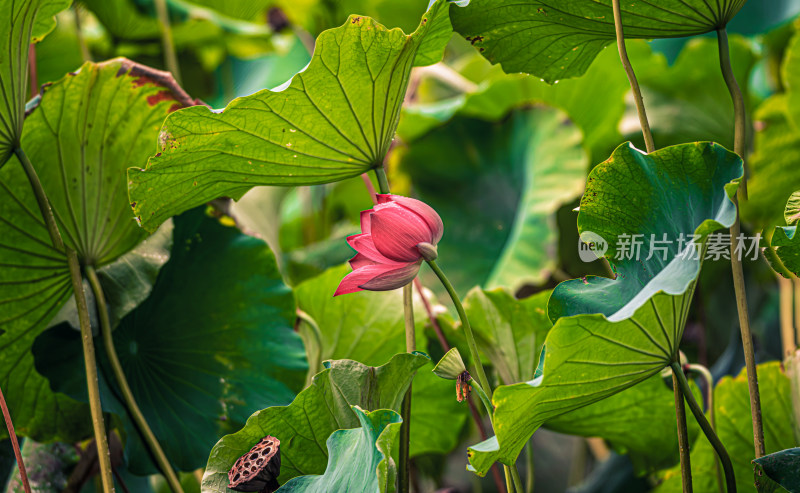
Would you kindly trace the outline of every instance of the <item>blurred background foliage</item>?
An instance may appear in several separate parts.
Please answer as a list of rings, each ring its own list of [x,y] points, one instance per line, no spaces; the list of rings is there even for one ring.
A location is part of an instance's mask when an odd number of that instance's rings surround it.
[[[583,77],[549,84],[524,74],[507,74],[484,59],[466,40],[454,34],[442,63],[413,70],[396,139],[386,162],[394,193],[413,195],[429,202],[443,217],[446,233],[439,248],[441,264],[475,311],[483,289],[505,288],[504,304],[527,303],[565,279],[606,272],[601,262],[585,263],[579,259],[575,211],[589,170],[626,139],[644,148],[629,87],[613,44],[603,51]],[[223,224],[265,241],[274,253],[284,283],[294,291],[296,302],[324,330],[321,339],[303,322],[296,327],[305,345],[311,375],[324,359],[349,358],[377,366],[404,349],[400,303],[394,294],[381,295],[381,321],[368,316],[377,299],[356,296],[344,314],[327,303],[353,252],[343,239],[359,231],[358,213],[372,205],[362,177],[333,184],[293,188],[255,188],[235,204],[221,199],[214,207]],[[426,8],[426,0],[165,0],[180,69],[176,77],[190,95],[220,109],[235,98],[280,85],[308,64],[316,35],[342,24],[349,14],[369,15],[387,26],[412,32]],[[742,210],[745,231],[750,235],[782,222],[785,200],[800,187],[800,115],[793,91],[800,91],[800,0],[750,0],[730,25],[733,66],[747,96],[750,131],[750,198]],[[657,147],[710,139],[732,148],[733,110],[717,65],[717,39],[710,37],[628,42],[629,54],[642,86]],[[161,29],[154,0],[80,0],[58,15],[56,29],[36,46],[32,90],[78,69],[84,61],[122,56],[159,69],[165,66]],[[537,492],[648,492],[677,460],[677,454],[663,458],[620,439],[589,439],[542,429],[533,437]],[[479,437],[465,406],[454,405],[451,387],[434,378],[414,383],[415,421],[431,442],[412,449],[414,474],[420,490],[494,491],[494,481],[464,473],[463,446]],[[690,360],[710,366],[716,378],[738,374],[743,365],[730,271],[727,262],[706,262],[682,345]],[[758,361],[781,359],[776,277],[762,260],[744,263]],[[172,439],[187,492],[199,490],[197,468],[202,467],[215,437],[240,426],[248,413],[271,402],[250,402],[246,409],[235,408],[246,398],[219,384],[228,407],[189,444],[177,433]],[[27,441],[23,449],[39,491],[69,490],[92,448]],[[131,474],[151,472],[137,447],[123,448],[116,439],[116,466],[129,491],[168,491],[162,479]],[[211,234],[220,250],[242,248],[235,232],[208,232],[221,227],[187,215],[177,225]],[[438,288],[424,267],[420,277],[434,305],[433,311],[451,341],[461,345],[451,313],[436,303]],[[422,308],[417,316],[420,347],[435,360],[444,353]],[[244,260],[209,281],[208,289],[234,289],[249,278]],[[291,370],[276,402],[286,405],[300,388],[305,366],[300,360],[286,364]],[[51,380],[51,387],[70,395],[70,381],[59,381],[58,361],[37,362],[37,369]],[[0,449],[0,472],[10,478],[9,491],[19,491],[7,440]],[[325,326],[346,326],[353,342],[326,337]],[[36,341],[38,345],[59,344],[56,326]],[[604,422],[593,427],[590,412],[580,433],[591,437]],[[441,428],[432,410],[446,409],[452,418]],[[487,362],[499,371],[498,356],[485,352]],[[202,448],[188,455],[176,450],[186,446]],[[173,283],[193,282],[187,271]],[[537,326],[523,329],[532,334],[549,328]],[[291,299],[281,315],[291,319]],[[82,491],[93,491],[93,481],[84,481]],[[124,322],[123,329],[137,324],[135,316]],[[743,390],[731,381],[725,392]],[[176,306],[187,302],[172,292]],[[137,309],[146,312],[154,304],[146,302]],[[198,415],[212,420],[215,409]],[[213,352],[214,339],[201,346]],[[161,272],[177,277],[175,267]],[[298,340],[283,341],[296,350]],[[667,426],[667,444],[675,434]]]

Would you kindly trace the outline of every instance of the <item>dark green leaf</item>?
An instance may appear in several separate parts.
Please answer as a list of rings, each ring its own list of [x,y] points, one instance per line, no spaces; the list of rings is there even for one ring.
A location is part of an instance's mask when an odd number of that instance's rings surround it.
[[[578,227],[584,238],[591,232],[609,244],[605,254],[617,274],[617,279],[590,277],[561,283],[550,298],[548,314],[556,323],[547,336],[543,377],[526,383],[499,387],[492,398],[495,405],[494,425],[497,436],[470,448],[470,462],[479,473],[484,474],[496,459],[511,465],[533,432],[547,420],[613,395],[653,376],[676,356],[700,263],[699,258],[678,255],[694,247],[686,245],[686,235],[697,235],[696,242],[702,243],[710,233],[733,224],[737,212],[731,198],[742,174],[742,162],[736,155],[715,144],[695,143],[669,147],[647,155],[626,144],[619,147],[609,160],[599,165],[591,172],[580,209]],[[621,240],[625,234],[655,235],[661,241],[665,236],[670,241],[665,252],[650,249],[649,241],[644,242],[639,255],[622,255]],[[684,235],[684,245],[679,244],[680,235]]]
[[[552,83],[557,80],[582,75],[600,52],[615,40],[614,19],[610,0],[472,0],[466,8],[451,8],[453,27],[493,63],[500,63],[507,73],[522,72],[529,73]],[[648,0],[621,6],[625,37],[631,39],[686,37],[706,33],[725,26],[744,4],[744,0],[722,0],[715,2],[704,0]]]
[[[281,440],[281,466],[280,483],[298,476],[324,473],[329,456],[323,445],[335,430],[357,427],[359,422],[350,406],[359,406],[366,410],[399,409],[404,395],[416,371],[430,361],[424,354],[401,353],[380,367],[372,367],[350,360],[328,361],[324,370],[315,376],[313,383],[299,394],[289,406],[268,408],[254,413],[240,431],[222,438],[213,448],[205,472],[202,485],[204,493],[229,493],[227,473],[237,459],[252,448],[263,436],[270,435]]]
[[[537,107],[529,110],[515,112],[505,121],[494,123],[468,118],[459,118],[415,141],[403,157],[401,166],[411,177],[419,197],[436,209],[447,227],[439,247],[440,263],[457,289],[463,293],[477,284],[489,288],[501,286],[515,290],[525,283],[539,283],[546,279],[554,268],[557,237],[554,214],[561,205],[578,197],[583,187],[588,160],[581,146],[581,132],[559,111],[545,107]],[[442,188],[440,183],[449,183],[448,187]]]
[[[19,143],[21,137],[25,110],[25,103],[28,96],[28,43],[39,41],[55,27],[53,16],[70,5],[71,0],[1,0],[0,11],[4,13],[4,21],[0,30],[0,91],[3,97],[0,106],[0,168],[5,163]]]
[[[800,493],[800,448],[793,448],[770,454],[754,460],[755,468],[756,485],[761,493],[760,485],[768,479],[777,483],[790,493]]]
[[[288,403],[302,386],[307,366],[300,338],[293,330],[295,304],[292,292],[283,282],[271,252],[263,241],[242,234],[234,228],[224,226],[196,210],[177,218],[171,258],[162,269],[148,299],[124,318],[114,333],[114,343],[133,393],[144,415],[171,461],[181,470],[193,470],[205,464],[208,450],[227,426],[242,422],[256,409]],[[47,332],[36,342],[37,369],[48,377],[54,389],[86,401],[85,383],[80,360],[80,341],[75,330],[54,334]],[[104,407],[122,418],[128,438],[126,446],[130,470],[141,474],[155,472],[122,403],[116,400],[118,394],[109,367],[104,363],[103,395]],[[100,340],[95,344],[101,360],[106,357]]]
[[[136,215],[146,229],[152,230],[168,217],[221,196],[237,199],[255,185],[306,185],[332,182],[359,175],[381,164],[393,137],[414,59],[426,36],[438,24],[437,17],[446,14],[446,0],[438,0],[423,17],[418,29],[409,36],[398,30],[389,30],[368,17],[352,16],[342,26],[319,35],[312,60],[306,68],[281,87],[234,100],[224,111],[217,113],[200,106],[176,113],[167,119],[162,130],[160,152],[151,159],[144,170],[130,169],[130,195]]]
[[[146,161],[162,120],[170,110],[191,101],[167,76],[122,58],[98,64],[85,64],[77,75],[69,75],[46,88],[39,103],[26,119],[22,142],[48,196],[65,243],[77,251],[82,262],[100,268],[113,262],[138,244],[146,235],[131,219],[126,195],[125,168]],[[0,339],[0,384],[15,414],[16,425],[20,433],[43,441],[57,439],[69,441],[81,438],[88,424],[73,401],[50,392],[47,383],[34,369],[30,348],[33,341],[69,298],[72,292],[65,256],[53,248],[30,186],[19,162],[14,156],[0,171],[0,247],[3,265],[0,269],[0,330],[7,332]],[[82,368],[79,357],[72,364]]]

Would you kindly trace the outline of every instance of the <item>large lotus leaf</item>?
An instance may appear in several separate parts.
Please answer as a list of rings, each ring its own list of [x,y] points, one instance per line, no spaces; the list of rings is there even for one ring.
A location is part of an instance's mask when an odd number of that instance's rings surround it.
[[[718,43],[714,38],[693,38],[684,46],[675,62],[671,65],[649,70],[641,70],[638,64],[634,66],[647,104],[647,112],[656,144],[660,147],[695,141],[713,141],[733,150],[734,138],[734,113],[729,93],[719,70],[708,69],[719,63]],[[751,70],[757,60],[751,42],[740,36],[730,36],[729,49],[735,76],[741,85],[743,92],[747,95]],[[622,133],[641,140],[641,126],[631,97],[626,115],[622,123]]]
[[[146,168],[129,170],[129,192],[135,215],[146,229],[152,230],[168,217],[221,196],[237,199],[255,185],[308,185],[332,182],[355,176],[381,165],[392,140],[415,57],[426,36],[438,24],[437,17],[447,16],[447,2],[438,0],[424,15],[418,29],[408,36],[398,29],[388,30],[369,17],[351,16],[343,26],[325,32],[318,37],[313,58],[306,68],[276,90],[265,90],[233,101],[220,113],[201,106],[174,113],[165,121],[160,138],[160,152],[150,159]]]
[[[678,442],[675,419],[674,394],[660,375],[655,375],[638,384],[610,397],[547,421],[543,427],[558,432],[589,437],[600,437],[606,440],[615,452],[629,455],[637,475],[642,475],[669,467],[677,463],[679,455]],[[700,433],[699,426],[690,417],[687,422],[691,441]],[[692,384],[697,400],[703,402],[698,388]],[[637,429],[637,433],[631,433],[631,429]]]
[[[499,63],[507,73],[520,72],[530,73],[549,82],[582,75],[600,52],[615,40],[615,28],[611,0],[472,0],[466,8],[451,8],[451,16],[454,29],[469,40],[491,63]],[[744,4],[744,0],[721,0],[715,3],[704,0],[647,0],[634,3],[621,3],[622,17],[626,38],[639,39],[685,37],[703,34],[725,26]]]
[[[337,297],[332,296],[340,280],[351,271],[349,265],[329,269],[322,274],[299,285],[296,290],[299,307],[315,320],[320,330],[320,350],[317,357],[319,361],[334,359],[352,359],[368,365],[377,365],[406,350],[403,301],[401,290],[386,292],[359,292]],[[412,389],[411,456],[429,452],[447,453],[457,446],[459,435],[467,419],[467,406],[459,406],[454,396],[452,384],[429,375],[419,376]],[[427,317],[420,300],[415,296],[414,311],[416,324],[417,348],[426,348],[424,329]],[[423,374],[427,374],[432,367],[420,370]]]
[[[746,371],[743,369],[738,376],[722,378],[713,392],[716,417],[716,431],[725,446],[732,461],[738,491],[753,491],[754,480],[753,451],[753,431]],[[790,381],[778,361],[757,365],[764,423],[766,453],[772,453],[798,446],[793,432]],[[721,490],[717,478],[716,455],[712,447],[705,437],[701,436],[696,441],[691,451],[692,477],[695,491],[710,492]],[[680,466],[667,470],[664,476],[664,482],[656,489],[656,493],[678,493],[682,491]]]
[[[420,353],[403,353],[395,356],[381,367],[368,366],[351,360],[326,361],[326,368],[314,377],[313,383],[299,394],[289,406],[267,408],[253,414],[242,429],[221,439],[212,449],[202,482],[203,493],[229,493],[227,473],[237,459],[248,451],[264,436],[271,435],[281,440],[281,470],[279,481],[283,483],[294,477],[324,473],[329,458],[324,444],[334,431],[358,426],[358,420],[351,410],[352,405],[368,410],[388,409],[399,410],[405,393],[418,369],[429,363],[429,358]]]
[[[782,224],[784,206],[792,193],[800,188],[800,173],[796,172],[795,163],[800,162],[800,129],[793,126],[789,120],[789,100],[787,94],[776,94],[763,102],[756,111],[754,116],[756,131],[755,136],[754,151],[748,163],[752,174],[748,179],[748,200],[741,205],[743,220],[752,221],[763,227]]]
[[[283,282],[272,253],[263,241],[242,234],[237,229],[224,226],[196,210],[176,218],[171,258],[160,272],[148,299],[125,317],[114,332],[115,346],[132,391],[144,415],[171,461],[181,470],[193,470],[205,464],[207,451],[230,424],[241,423],[256,409],[289,403],[303,384],[307,365],[301,339],[293,330],[295,305],[293,293]],[[74,362],[80,358],[80,341],[76,330],[45,332],[35,343],[36,368],[49,379],[53,389],[86,401],[84,374]],[[103,363],[103,408],[122,417],[128,437],[126,448],[130,470],[139,473],[155,472],[138,437],[136,427],[128,418],[110,370],[102,343],[97,340],[97,352]]]
[[[459,61],[465,65],[462,74],[479,84],[477,91],[448,100],[405,106],[398,129],[398,134],[413,146],[412,142],[432,129],[448,121],[456,114],[463,116],[495,121],[507,115],[509,110],[522,104],[543,103],[563,110],[584,133],[583,146],[590,152],[593,162],[599,162],[610,154],[622,139],[618,128],[626,109],[625,96],[630,92],[630,85],[620,66],[618,54],[613,50],[604,50],[582,78],[564,80],[552,85],[538,79],[521,74],[508,75],[495,66],[485,76],[487,62],[477,54],[471,55],[472,59]],[[662,56],[653,54],[645,41],[637,40],[628,43],[628,52],[640,78],[652,73],[663,73],[667,63]],[[594,103],[602,99],[605,103],[601,106]]]
[[[643,474],[671,466],[678,454],[674,415],[674,395],[656,375],[630,388],[602,400],[547,421],[544,426],[549,429],[568,434],[603,438],[609,442],[615,451],[629,455],[638,473]],[[516,300],[504,290],[481,291],[475,288],[465,299],[465,309],[472,325],[479,349],[496,370],[505,385],[533,379],[545,338],[552,325],[547,313],[549,290],[521,300]],[[690,432],[693,437],[699,429],[694,422],[689,422]],[[630,433],[631,426],[635,423],[639,433]]]
[[[162,73],[149,71],[125,59],[117,59],[105,63],[84,65],[78,75],[69,75],[47,87],[37,105],[26,119],[22,142],[49,198],[65,242],[77,250],[82,263],[101,267],[114,261],[141,241],[144,235],[131,219],[126,196],[125,169],[132,164],[145,162],[161,122],[170,110],[190,102],[187,96]],[[70,297],[72,290],[65,256],[53,248],[26,176],[15,156],[0,171],[0,288],[0,330],[7,332],[0,337],[0,384],[15,415],[15,423],[20,433],[41,440],[61,439],[68,441],[80,438],[76,409],[72,401],[50,392],[46,382],[34,369],[30,349],[32,342]]]
[[[779,485],[790,493],[800,493],[800,460],[800,448],[792,448],[764,456],[754,460],[756,475],[756,485],[760,493],[772,492],[776,490],[763,487],[770,483]]]
[[[380,410],[367,413],[353,405],[353,411],[358,417],[362,428],[336,431],[327,439],[328,464],[324,474],[297,477],[289,481],[277,491],[285,493],[325,493],[335,491],[345,491],[353,493],[391,493],[395,492],[396,467],[391,455],[391,449],[398,437],[402,420],[397,412],[390,410]]]
[[[514,290],[526,283],[538,283],[546,279],[555,267],[558,235],[554,215],[560,206],[575,199],[582,191],[588,160],[581,145],[582,134],[562,112],[548,107],[536,107],[511,113],[507,120],[495,123],[469,118],[459,118],[415,141],[402,158],[401,168],[411,176],[416,192],[441,215],[446,226],[444,236],[439,245],[440,263],[457,289],[463,293],[477,284],[491,289],[500,285]],[[444,181],[451,186],[442,188]]]
[[[670,147],[646,155],[627,144],[621,145],[607,161],[598,165],[590,174],[578,217],[578,228],[584,238],[590,232],[607,243],[605,255],[618,275],[616,279],[592,277],[563,282],[553,291],[548,308],[549,317],[556,321],[545,342],[543,376],[526,383],[498,387],[492,399],[496,407],[494,418],[496,437],[470,448],[470,463],[482,475],[496,459],[511,465],[534,431],[547,420],[603,399],[628,388],[656,374],[676,357],[701,260],[685,253],[693,251],[694,246],[679,245],[681,236],[696,235],[695,242],[702,244],[709,233],[733,225],[737,211],[731,199],[742,174],[742,161],[736,155],[713,143],[696,143]],[[639,253],[628,256],[622,247],[624,235],[639,235],[669,242],[651,246],[648,239]]]
[[[0,29],[0,92],[3,96],[0,108],[0,168],[5,163],[19,143],[22,132],[26,101],[28,97],[28,67],[29,43],[41,40],[55,25],[53,16],[70,5],[71,0],[1,0],[0,11],[4,13],[4,20]]]

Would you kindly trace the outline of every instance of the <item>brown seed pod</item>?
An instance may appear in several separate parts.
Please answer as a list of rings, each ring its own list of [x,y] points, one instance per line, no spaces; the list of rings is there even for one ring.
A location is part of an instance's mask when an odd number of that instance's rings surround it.
[[[280,487],[277,481],[280,471],[280,440],[271,436],[265,436],[252,449],[238,459],[228,473],[229,483],[228,488],[243,492],[249,492],[272,493]]]

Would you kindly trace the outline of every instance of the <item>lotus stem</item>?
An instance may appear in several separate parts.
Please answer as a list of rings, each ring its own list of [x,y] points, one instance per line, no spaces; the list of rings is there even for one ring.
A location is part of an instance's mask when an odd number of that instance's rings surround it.
[[[98,452],[98,460],[103,491],[107,493],[114,492],[113,474],[101,403],[95,355],[90,318],[83,288],[83,281],[79,260],[76,252],[64,244],[48,199],[36,172],[32,164],[22,149],[18,145],[14,151],[26,174],[33,191],[50,237],[54,247],[65,254],[68,265],[73,288],[80,326],[89,401],[93,427],[93,431]]]
[[[765,447],[760,396],[752,336],[749,320],[744,276],[741,261],[737,253],[736,248],[741,231],[738,209],[738,198],[747,199],[746,179],[746,165],[745,170],[738,193],[733,199],[737,209],[737,215],[734,223],[730,230],[731,236],[731,262],[737,308],[746,366],[754,439],[755,458],[765,456]],[[718,30],[718,40],[720,64],[723,76],[733,101],[735,116],[735,128],[734,151],[740,156],[744,164],[746,157],[746,113],[743,95],[734,75],[731,64],[727,33],[724,27]]]
[[[620,0],[613,0],[613,11],[618,49],[621,61],[625,69],[632,90],[645,143],[647,152],[650,153],[654,151],[655,147],[644,104],[640,87],[633,68],[628,56],[625,44],[622,20],[621,15]]]
[[[85,271],[94,294],[97,307],[104,346],[116,380],[119,386],[128,411],[141,433],[142,437],[153,455],[158,466],[173,492],[178,493],[183,493],[179,479],[168,460],[155,435],[149,426],[136,401],[119,360],[114,344],[106,299],[98,276],[93,266],[86,266]]]
[[[412,383],[407,390],[402,402],[401,415],[403,421],[401,425],[401,438],[399,448],[400,458],[398,477],[398,489],[400,493],[408,493],[410,482],[410,433],[411,417]],[[406,340],[406,349],[409,353],[416,351],[415,326],[413,308],[413,295],[412,284],[410,283],[403,287],[403,295],[404,317]]]
[[[688,429],[687,425],[684,400],[681,388],[674,370],[673,371],[673,388],[675,399],[675,407],[679,446],[682,483],[682,487],[683,493],[693,493],[691,463],[689,453]]]
[[[448,293],[457,311],[465,334],[478,381],[483,390],[491,396],[492,390],[485,373],[471,327],[461,302],[455,290],[450,282],[435,260],[426,261],[433,271],[437,276]]]
[[[169,16],[166,0],[155,0],[156,11],[161,31],[165,63],[168,71],[171,72],[176,82],[180,85],[181,81],[180,71],[175,49],[173,36]]]
[[[671,365],[673,372],[673,382],[678,384],[695,418],[709,441],[715,450],[721,462],[725,476],[727,491],[729,493],[736,493],[736,482],[731,461],[729,456],[724,446],[718,437],[712,426],[706,418],[701,407],[696,400],[690,388],[679,362],[672,362]]]
[[[13,424],[9,410],[7,406],[5,398],[1,389],[0,392],[0,406],[7,429],[19,471],[21,480],[25,493],[31,493],[31,489],[26,470],[21,453],[17,437],[15,433]]]

